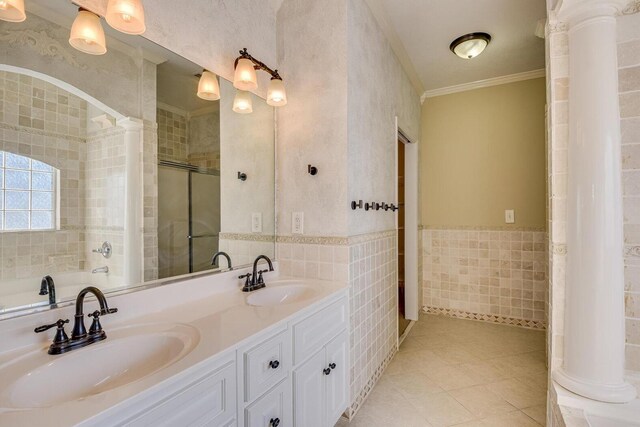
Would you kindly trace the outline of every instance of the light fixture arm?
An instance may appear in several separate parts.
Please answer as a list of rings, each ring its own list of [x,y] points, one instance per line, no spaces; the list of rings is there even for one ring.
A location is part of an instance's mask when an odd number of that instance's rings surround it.
[[[240,56],[236,58],[234,65],[234,69],[236,68],[239,60],[244,58],[250,60],[254,65],[254,70],[261,70],[266,72],[271,75],[271,79],[283,80],[279,74],[277,69],[273,70],[265,64],[258,60],[248,53],[247,48],[243,48],[240,52],[239,50]]]

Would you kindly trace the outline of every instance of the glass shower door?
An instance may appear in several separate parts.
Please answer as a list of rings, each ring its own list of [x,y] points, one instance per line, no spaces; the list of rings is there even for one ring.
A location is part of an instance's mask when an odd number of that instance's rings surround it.
[[[211,269],[211,259],[214,253],[218,251],[218,242],[220,230],[220,179],[219,175],[194,171],[190,171],[189,199],[190,229],[189,239],[190,249],[190,272],[196,272]]]

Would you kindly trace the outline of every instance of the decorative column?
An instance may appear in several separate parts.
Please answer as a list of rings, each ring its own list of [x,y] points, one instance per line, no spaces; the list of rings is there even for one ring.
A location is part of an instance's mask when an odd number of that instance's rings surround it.
[[[627,0],[563,0],[557,13],[559,19],[568,25],[569,49],[569,124],[567,214],[567,257],[564,342],[564,359],[562,368],[553,373],[553,378],[562,386],[577,394],[596,400],[615,403],[627,402],[635,399],[635,388],[624,381],[624,336],[623,223],[621,181],[621,153],[616,34],[616,15],[624,6]]]
[[[131,285],[141,283],[143,270],[142,205],[141,153],[143,124],[142,120],[129,117],[117,121],[117,125],[125,129],[124,139],[126,159],[125,164],[124,247],[123,285]]]

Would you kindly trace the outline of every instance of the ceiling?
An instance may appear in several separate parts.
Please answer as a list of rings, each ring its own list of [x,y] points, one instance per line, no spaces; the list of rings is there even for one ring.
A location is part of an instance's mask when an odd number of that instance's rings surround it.
[[[546,17],[545,0],[367,0],[415,86],[428,91],[493,78],[536,70],[544,69],[545,59],[545,42],[534,34],[538,20]],[[483,54],[471,60],[460,59],[449,50],[450,43],[456,38],[467,33],[481,31],[491,34],[492,41]]]

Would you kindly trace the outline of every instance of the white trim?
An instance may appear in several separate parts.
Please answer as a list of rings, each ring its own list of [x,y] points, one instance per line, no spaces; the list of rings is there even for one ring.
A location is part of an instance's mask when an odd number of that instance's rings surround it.
[[[411,330],[415,324],[416,322],[415,320],[411,320],[402,335],[400,336],[398,341],[399,341],[398,347],[400,348],[400,347],[404,341],[408,336]]]
[[[535,70],[482,80],[446,87],[425,91],[421,97],[421,104],[428,98],[482,88],[505,84],[543,77],[546,75],[545,69],[538,69],[540,70]]]
[[[405,188],[404,200],[405,206],[405,217],[404,224],[405,230],[404,237],[405,245],[404,249],[405,273],[405,319],[418,321],[420,306],[419,302],[418,261],[418,235],[419,231],[418,226],[419,221],[418,216],[419,197],[418,193],[419,169],[419,158],[418,151],[419,147],[415,140],[407,144],[404,144],[405,152],[404,178]]]

